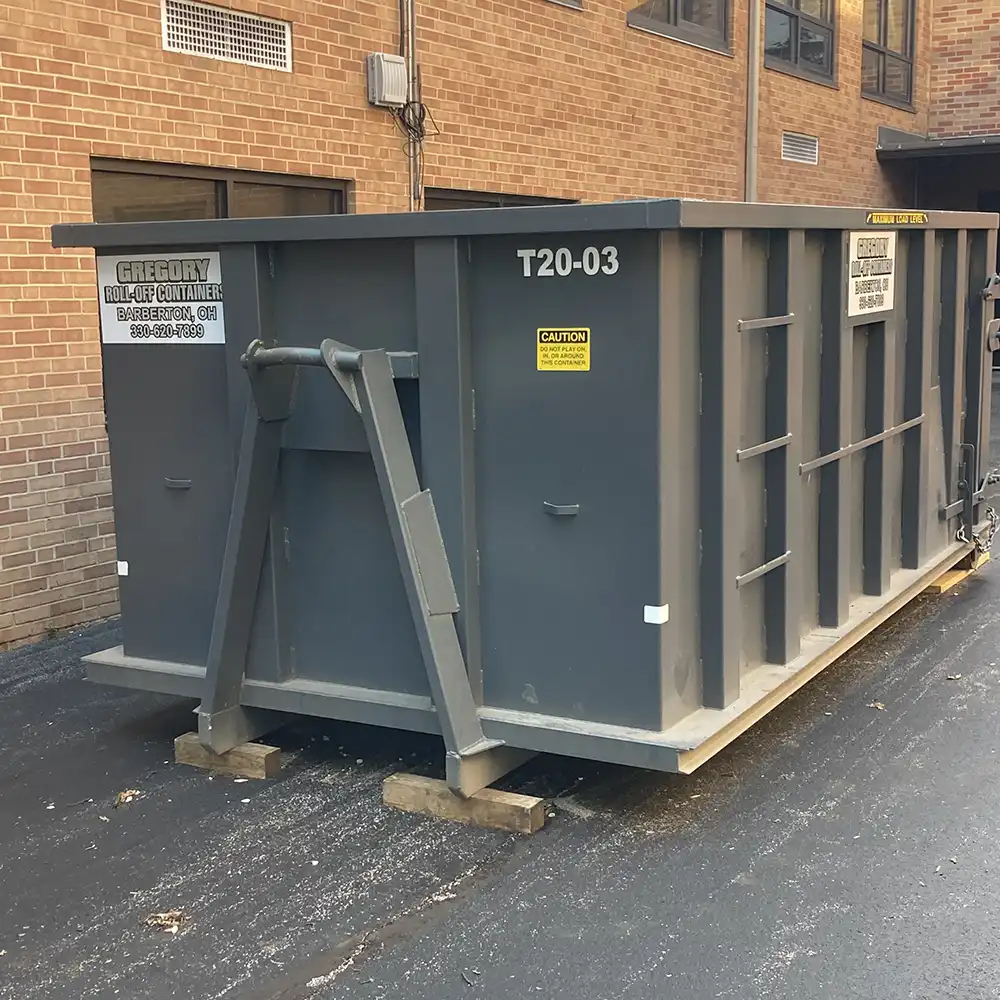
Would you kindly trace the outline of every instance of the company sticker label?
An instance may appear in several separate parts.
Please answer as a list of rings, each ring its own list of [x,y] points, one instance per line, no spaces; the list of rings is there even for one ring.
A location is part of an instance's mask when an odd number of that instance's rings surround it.
[[[97,258],[100,321],[102,341],[109,344],[224,344],[225,340],[220,256],[218,252],[196,252],[102,256]]]
[[[849,236],[848,289],[848,313],[851,317],[891,310],[894,306],[895,273],[897,233],[893,232],[877,234],[869,232],[851,232]]]

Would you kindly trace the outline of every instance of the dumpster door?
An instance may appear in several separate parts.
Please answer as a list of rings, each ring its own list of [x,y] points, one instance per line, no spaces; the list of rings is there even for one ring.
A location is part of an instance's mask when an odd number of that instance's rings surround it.
[[[551,715],[660,729],[659,630],[643,621],[644,607],[658,591],[658,253],[657,234],[631,232],[515,237],[473,243],[473,352],[484,689],[485,704]]]
[[[232,449],[228,419],[224,345],[104,344],[107,423],[110,443],[125,652],[129,655],[202,665],[206,662],[232,496]]]

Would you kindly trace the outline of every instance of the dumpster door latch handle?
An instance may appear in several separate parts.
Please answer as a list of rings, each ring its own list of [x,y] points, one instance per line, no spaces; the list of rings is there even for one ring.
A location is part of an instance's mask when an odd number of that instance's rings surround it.
[[[544,508],[546,513],[553,516],[573,516],[578,514],[581,506],[577,504],[561,505],[548,502],[544,502]]]
[[[983,299],[987,301],[992,301],[1000,299],[1000,274],[994,273],[987,279],[987,283],[982,294]]]

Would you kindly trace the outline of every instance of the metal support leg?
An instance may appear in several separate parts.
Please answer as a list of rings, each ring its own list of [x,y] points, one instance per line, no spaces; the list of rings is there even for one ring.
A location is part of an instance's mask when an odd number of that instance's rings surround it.
[[[222,753],[279,725],[282,717],[269,712],[241,707],[240,696],[278,468],[283,422],[289,416],[295,379],[295,368],[260,369],[252,364],[252,352],[248,352],[253,399],[247,405],[232,507],[206,671],[206,691],[197,713],[199,742],[216,753]]]
[[[449,787],[458,794],[467,797],[484,788],[535,756],[535,752],[502,745],[473,754],[464,756],[453,751],[446,752],[446,780]]]
[[[384,503],[447,752],[448,785],[459,794],[470,795],[526,759],[483,734],[455,624],[458,602],[431,494],[420,487],[394,384],[390,360],[384,350],[357,351],[329,339],[319,347],[327,366],[363,420]]]

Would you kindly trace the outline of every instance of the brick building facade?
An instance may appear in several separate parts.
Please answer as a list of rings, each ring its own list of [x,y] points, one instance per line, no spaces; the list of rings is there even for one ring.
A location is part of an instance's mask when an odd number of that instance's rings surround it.
[[[910,200],[921,207],[960,210],[1000,211],[1000,5],[969,0],[934,0],[931,36],[929,40],[930,83],[927,131],[910,126],[904,135],[884,129],[877,154],[887,172],[901,189],[911,189]]]
[[[101,394],[100,350],[92,253],[51,250],[48,229],[55,222],[409,209],[411,188],[404,139],[392,114],[367,104],[364,60],[368,53],[400,51],[398,5],[367,0],[237,0],[236,9],[271,21],[233,20],[253,48],[253,31],[290,39],[291,66],[252,65],[218,39],[226,12],[185,0],[0,0],[0,472],[0,647],[116,611],[113,521]],[[762,25],[757,154],[759,200],[906,207],[914,201],[914,167],[876,159],[878,130],[909,142],[954,130],[1000,131],[997,73],[1000,15],[963,15],[972,5],[952,0],[635,0],[421,0],[415,16],[421,102],[430,114],[422,158],[425,208],[548,200],[590,201],[669,196],[739,200],[744,197],[751,9],[760,12]],[[169,23],[187,30],[185,45],[170,44]]]
[[[932,78],[929,132],[931,136],[983,135],[1000,132],[1000,5],[989,3],[972,3],[967,0],[936,0],[932,57],[935,69]]]

